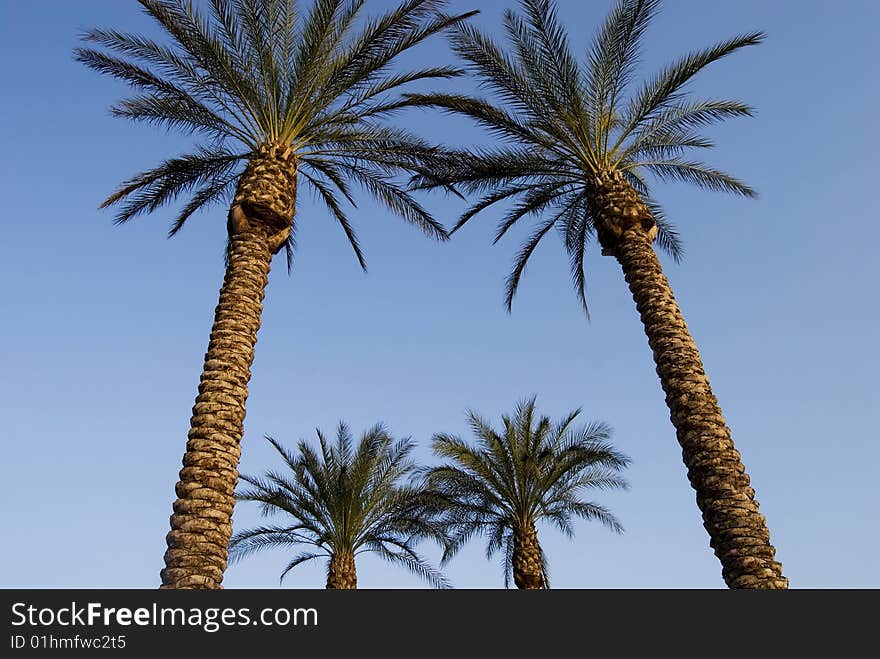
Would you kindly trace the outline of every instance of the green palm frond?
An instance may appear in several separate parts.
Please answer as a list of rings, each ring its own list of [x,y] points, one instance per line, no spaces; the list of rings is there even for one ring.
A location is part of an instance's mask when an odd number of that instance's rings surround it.
[[[648,81],[632,98],[624,114],[622,135],[627,136],[641,125],[655,117],[657,113],[668,109],[671,103],[676,103],[682,98],[682,88],[698,73],[708,65],[723,58],[744,47],[759,44],[763,41],[765,35],[759,31],[727,40],[707,49],[689,54],[666,68],[653,79]]]
[[[383,542],[370,543],[369,548],[387,561],[400,565],[415,575],[421,578],[434,587],[444,589],[451,587],[449,581],[437,570],[407,547],[400,545],[401,549],[396,551],[388,547],[398,545],[398,543],[386,538]]]
[[[166,160],[154,169],[146,171],[126,181],[116,193],[102,203],[103,208],[122,202],[122,206],[114,219],[115,224],[122,223],[140,214],[152,212],[161,206],[200,186],[207,186],[211,187],[223,182],[239,163],[241,156],[223,147],[200,147],[193,153]]]
[[[582,194],[576,192],[568,194],[568,203],[540,224],[520,250],[516,257],[514,266],[507,278],[505,285],[505,304],[508,311],[512,309],[513,299],[518,289],[519,282],[531,256],[540,241],[560,220],[574,211],[583,200]],[[581,281],[575,281],[579,296],[586,312],[586,300],[584,285]],[[555,194],[541,203],[541,207],[532,212],[538,212],[543,208],[551,205],[560,195]],[[583,271],[582,266],[579,262],[573,267],[577,267],[577,272],[574,276],[578,277]],[[519,219],[522,215],[514,216],[514,220]],[[573,249],[568,251],[573,254]],[[507,222],[509,226],[513,222]]]
[[[571,203],[563,209],[558,219],[557,224],[561,231],[569,258],[572,282],[578,299],[588,320],[590,316],[586,292],[585,251],[588,243],[594,231],[594,225],[590,212],[589,197],[582,192],[578,192]],[[508,291],[508,308],[510,310],[514,291]]]
[[[602,152],[607,150],[609,137],[623,93],[634,77],[640,54],[642,36],[659,9],[659,0],[620,1],[613,7],[592,45],[589,57],[589,66],[585,72],[593,120],[590,133],[593,144]]]
[[[279,578],[279,584],[283,583],[284,579],[291,570],[300,565],[309,561],[326,557],[326,553],[306,552],[302,552],[302,553],[295,555],[285,567],[282,571]]]
[[[654,218],[655,223],[658,228],[658,234],[656,240],[662,249],[672,256],[676,262],[680,262],[684,254],[684,249],[677,230],[668,220],[662,208],[657,202],[647,196],[645,200],[648,207]]]
[[[698,161],[687,161],[680,158],[669,158],[663,160],[645,161],[629,165],[625,168],[641,167],[651,172],[662,180],[669,180],[687,182],[708,190],[719,191],[733,193],[748,197],[754,197],[758,194],[751,188],[741,181],[732,176]]]
[[[289,526],[265,526],[236,532],[230,541],[230,560],[234,562],[260,550],[306,546],[312,548],[296,556],[285,568],[282,577],[299,564],[323,556],[372,552],[406,568],[435,587],[448,587],[448,582],[417,553],[415,545],[424,540],[435,542],[446,549],[449,543],[447,529],[438,516],[439,498],[424,487],[404,483],[417,470],[410,457],[414,444],[409,438],[395,439],[381,423],[364,432],[357,442],[346,424],[340,422],[333,442],[318,430],[318,449],[302,439],[294,453],[272,437],[266,437],[284,462],[284,471],[269,470],[260,477],[243,475],[236,499],[258,503],[263,516],[280,515],[291,521]]]
[[[525,528],[543,520],[549,521],[566,533],[573,532],[573,517],[598,521],[616,532],[622,530],[616,518],[602,506],[581,500],[582,494],[589,489],[627,488],[626,482],[618,473],[629,465],[629,459],[611,446],[611,428],[602,423],[592,423],[580,428],[572,427],[581,410],[574,411],[557,423],[537,414],[535,397],[518,404],[513,414],[502,416],[502,430],[494,430],[487,421],[472,411],[466,416],[477,443],[471,444],[454,435],[436,434],[433,439],[433,451],[446,462],[420,471],[426,487],[437,499],[438,509],[442,511],[441,521],[450,538],[442,561],[448,560],[463,544],[475,536],[486,537],[486,555],[490,559],[499,551],[505,551],[505,579],[509,582],[512,535],[515,528]]]
[[[728,118],[752,116],[753,110],[748,106],[737,101],[725,100],[709,100],[674,104],[659,112],[650,121],[642,122],[633,134],[633,138],[626,149],[615,155],[617,163],[631,160],[655,145],[690,136],[693,144],[683,144],[681,149],[692,148],[710,148],[714,145],[704,137],[688,132],[694,129],[708,126]]]
[[[475,12],[451,15],[444,12],[448,0],[409,0],[375,18],[361,17],[364,0],[212,0],[200,5],[183,0],[138,0],[145,13],[161,28],[164,41],[108,29],[91,29],[82,34],[82,45],[74,50],[76,59],[92,69],[125,82],[134,92],[111,107],[113,115],[195,135],[199,143],[192,153],[171,159],[126,181],[102,206],[117,206],[116,222],[124,222],[190,195],[169,233],[173,236],[197,210],[228,198],[247,162],[263,144],[287,144],[293,149],[301,180],[311,188],[343,230],[362,268],[366,265],[356,234],[341,204],[354,201],[349,188],[354,183],[393,212],[437,240],[447,239],[446,230],[408,191],[406,179],[431,173],[439,150],[410,131],[379,124],[412,103],[405,91],[411,83],[457,77],[463,70],[450,64],[395,70],[399,56],[433,36],[456,27]],[[295,242],[291,237],[286,246],[289,264]]]
[[[297,527],[286,528],[273,526],[255,528],[236,534],[235,539],[236,550],[234,558],[229,559],[233,562],[238,561],[255,552],[271,548],[286,547],[296,543],[303,543],[308,541],[308,535],[296,532]]]
[[[714,146],[701,130],[726,119],[752,115],[752,108],[736,100],[692,99],[686,90],[689,82],[706,67],[764,39],[763,32],[754,32],[733,38],[679,59],[640,86],[636,85],[644,36],[660,8],[660,0],[617,0],[583,57],[578,59],[551,0],[519,0],[520,12],[504,12],[505,46],[468,24],[458,25],[448,33],[453,49],[490,98],[454,94],[419,94],[406,97],[412,104],[468,117],[494,137],[492,148],[448,149],[437,167],[412,175],[411,189],[441,189],[481,195],[461,216],[453,232],[477,215],[502,202],[512,205],[500,222],[495,241],[525,217],[536,223],[515,259],[504,290],[508,312],[525,268],[538,242],[555,226],[562,234],[568,254],[575,291],[587,316],[585,250],[597,233],[590,201],[597,175],[617,172],[636,189],[651,210],[660,211],[647,184],[648,175],[659,181],[682,181],[707,189],[754,197],[754,190],[734,177],[689,157],[694,150],[707,150]],[[684,254],[678,233],[661,214],[656,216],[657,245],[677,260]]]

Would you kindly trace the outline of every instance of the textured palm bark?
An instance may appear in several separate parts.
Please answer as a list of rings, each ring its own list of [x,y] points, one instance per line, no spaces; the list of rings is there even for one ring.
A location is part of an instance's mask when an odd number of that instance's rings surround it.
[[[514,582],[518,589],[539,589],[546,588],[546,580],[543,569],[542,552],[538,540],[536,530],[533,525],[529,525],[525,528],[515,528],[514,533],[514,543],[512,561]]]
[[[354,555],[347,552],[333,554],[329,562],[326,589],[357,589],[357,579]]]
[[[770,543],[770,534],[738,452],[735,448],[718,402],[712,391],[697,348],[690,334],[652,245],[655,230],[652,216],[634,189],[618,177],[609,177],[597,188],[596,219],[604,228],[599,234],[605,252],[614,255],[621,265],[641,318],[651,348],[692,487],[713,549],[722,566],[722,577],[729,588],[788,588],[788,581],[782,574],[782,565],[774,560],[775,549]]]
[[[240,180],[230,211],[229,231],[230,235],[249,226],[264,225],[270,237],[270,249],[273,254],[278,251],[290,235],[295,208],[297,167],[295,155],[287,144],[263,144],[251,159]]]
[[[295,202],[295,164],[283,150],[270,146],[262,149],[251,161],[242,176],[229,215],[229,241],[227,269],[215,315],[193,413],[171,518],[171,530],[166,537],[165,567],[161,572],[162,588],[220,588],[227,563],[227,549],[232,530],[232,516],[248,388],[271,259],[289,236]]]

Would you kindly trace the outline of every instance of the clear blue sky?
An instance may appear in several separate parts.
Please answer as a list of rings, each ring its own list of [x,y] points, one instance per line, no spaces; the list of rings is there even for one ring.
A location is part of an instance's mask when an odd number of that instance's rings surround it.
[[[173,208],[117,228],[97,205],[121,180],[184,148],[187,139],[110,118],[107,108],[125,89],[72,61],[78,29],[99,25],[137,31],[153,29],[133,0],[0,0],[3,233],[0,242],[0,391],[4,533],[1,587],[155,587],[158,583],[172,499],[223,267],[225,208],[196,215],[176,239],[165,239]],[[742,99],[758,108],[756,118],[733,121],[711,133],[720,145],[711,158],[760,190],[761,199],[747,201],[670,185],[655,189],[683,236],[688,257],[681,265],[662,259],[771,528],[772,540],[793,587],[878,587],[878,393],[876,212],[879,90],[871,62],[880,61],[876,35],[880,4],[858,0],[786,2],[670,0],[649,33],[645,60],[648,73],[673,57],[744,31],[764,29],[768,40],[706,70],[693,91]],[[340,230],[305,193],[297,217],[299,246],[292,277],[276,259],[270,280],[248,403],[241,472],[254,474],[277,464],[264,433],[290,444],[345,419],[357,431],[382,419],[395,434],[414,437],[421,462],[432,462],[427,442],[435,431],[466,433],[464,412],[469,406],[496,422],[524,396],[537,393],[540,410],[556,418],[581,405],[584,419],[611,423],[618,447],[633,459],[630,492],[594,495],[619,516],[627,531],[619,537],[594,524],[580,523],[573,543],[551,528],[540,529],[555,587],[721,587],[720,566],[708,546],[641,324],[616,262],[593,251],[588,260],[592,322],[585,322],[572,291],[562,245],[554,236],[535,253],[510,316],[502,306],[502,282],[526,227],[491,246],[498,210],[477,218],[447,244],[430,243],[416,230],[365,201],[355,215],[371,271],[361,273]],[[457,587],[501,587],[501,564],[484,559],[483,546],[474,540],[447,568]],[[286,557],[280,552],[255,556],[227,570],[226,587],[275,588]],[[608,0],[559,0],[560,13],[580,53],[611,4]],[[404,121],[436,140],[483,139],[463,121],[415,112]],[[409,573],[366,557],[359,562],[360,587],[422,587]],[[482,8],[478,23],[494,32],[507,2],[454,1],[454,9]],[[298,567],[283,587],[324,587],[324,567]],[[426,201],[448,225],[462,208],[440,195]],[[413,57],[434,62],[450,58],[440,40]],[[256,510],[241,504],[234,515],[236,529],[258,521]],[[392,3],[374,0],[374,11]]]

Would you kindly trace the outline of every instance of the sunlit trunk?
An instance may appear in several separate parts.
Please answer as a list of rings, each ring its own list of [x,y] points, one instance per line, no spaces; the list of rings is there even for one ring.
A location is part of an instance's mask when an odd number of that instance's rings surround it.
[[[755,494],[703,367],[699,352],[689,331],[652,245],[656,231],[650,213],[633,188],[619,177],[609,177],[598,186],[596,210],[601,226],[600,237],[605,253],[614,255],[620,263],[642,321],[666,398],[686,468],[712,547],[722,566],[722,577],[730,588],[788,588],[788,581],[782,574],[782,565],[774,560],[775,552],[765,518],[760,512]]]
[[[329,561],[327,578],[326,589],[357,589],[357,579],[354,555],[347,552],[341,552],[333,555]]]
[[[525,528],[515,528],[513,542],[514,540],[512,563],[514,582],[518,589],[541,589],[546,587],[546,581],[543,568],[542,553],[538,540],[536,530],[532,524]]]
[[[272,256],[282,247],[289,233],[294,210],[296,174],[295,164],[288,159],[289,153],[276,146],[266,146],[250,162],[241,179],[229,215],[229,246],[226,273],[213,323],[179,478],[165,557],[165,567],[161,572],[162,588],[220,588],[227,563],[227,547],[232,531],[232,516],[248,387]]]

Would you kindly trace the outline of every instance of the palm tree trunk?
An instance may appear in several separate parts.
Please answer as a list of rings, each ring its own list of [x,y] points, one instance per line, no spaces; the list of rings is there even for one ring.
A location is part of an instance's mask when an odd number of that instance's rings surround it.
[[[757,588],[780,589],[788,587],[788,581],[782,574],[782,565],[774,560],[775,552],[764,516],[760,513],[753,489],[704,370],[698,350],[691,336],[651,243],[652,237],[641,223],[619,224],[624,227],[612,252],[620,263],[639,312],[653,355],[688,473],[712,548],[721,563],[723,579],[730,588]],[[638,211],[630,208],[624,215],[638,216]]]
[[[525,528],[514,528],[514,543],[512,561],[514,582],[518,589],[539,589],[546,588],[546,581],[543,569],[542,553],[534,526],[530,524]]]
[[[357,580],[355,562],[353,554],[348,552],[340,552],[332,555],[329,562],[326,589],[357,589]]]
[[[171,529],[166,538],[165,568],[161,572],[162,588],[220,588],[227,561],[227,547],[231,534],[231,517],[233,508],[248,387],[272,254],[270,238],[264,226],[257,225],[230,235],[227,268],[212,328],[190,429],[171,519]]]
[[[171,530],[166,537],[165,567],[161,572],[162,588],[191,588],[220,589],[226,566],[231,527],[246,400],[271,259],[284,245],[291,232],[295,208],[297,165],[295,156],[287,145],[267,143],[257,149],[241,176],[229,213],[227,225],[229,240],[227,268],[215,316],[191,423],[171,520]]]

